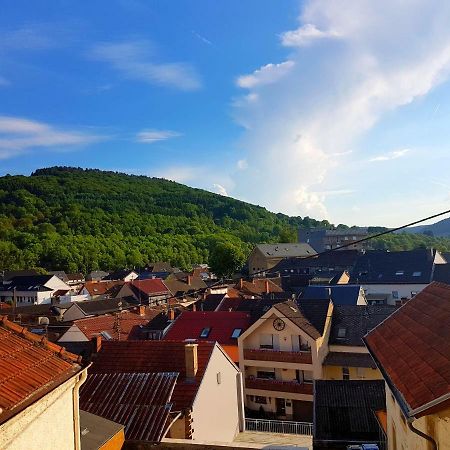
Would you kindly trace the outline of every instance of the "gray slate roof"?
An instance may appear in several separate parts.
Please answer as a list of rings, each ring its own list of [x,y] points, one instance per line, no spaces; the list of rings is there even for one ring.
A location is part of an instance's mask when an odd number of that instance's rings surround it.
[[[366,353],[342,352],[329,352],[324,360],[323,365],[328,366],[351,367],[371,368],[376,369],[376,365],[370,354]]]
[[[331,330],[329,340],[329,345],[359,346],[364,347],[363,336],[391,315],[398,307],[391,305],[335,305],[333,312]],[[339,330],[345,329],[345,337],[339,337]]]
[[[314,255],[317,253],[309,244],[303,243],[294,243],[296,244],[289,243],[283,243],[281,244],[260,244],[256,246],[266,257],[278,257],[282,258],[295,257],[302,257]]]

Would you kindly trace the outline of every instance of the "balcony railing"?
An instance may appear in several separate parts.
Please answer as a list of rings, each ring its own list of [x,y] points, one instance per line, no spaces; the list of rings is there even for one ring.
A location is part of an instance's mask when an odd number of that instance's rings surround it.
[[[296,352],[288,351],[280,351],[268,349],[244,349],[244,359],[249,360],[263,361],[280,362],[290,363],[305,364],[312,364],[312,355],[310,351],[300,351]]]
[[[271,433],[293,434],[302,435],[306,435],[311,436],[313,432],[313,424],[305,422],[283,421],[275,420],[255,419],[247,418],[245,420],[245,425],[246,431],[251,431]]]
[[[245,384],[246,388],[251,389],[267,390],[269,391],[284,392],[311,395],[313,394],[313,387],[312,383],[300,383],[296,381],[282,381],[269,379],[255,378],[250,377],[245,379]]]

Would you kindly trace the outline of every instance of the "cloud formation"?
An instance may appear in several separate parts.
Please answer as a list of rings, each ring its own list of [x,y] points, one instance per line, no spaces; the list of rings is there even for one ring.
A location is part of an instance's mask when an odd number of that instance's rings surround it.
[[[411,149],[401,149],[403,150],[398,150],[382,155],[369,159],[369,162],[374,162],[387,161],[400,158],[404,156],[411,151],[409,150]]]
[[[244,158],[251,163],[243,176],[237,175],[234,195],[245,197],[270,209],[296,215],[310,215],[320,218],[329,218],[329,209],[338,203],[330,200],[330,192],[358,190],[358,185],[364,184],[364,172],[357,170],[361,160],[368,160],[360,143],[367,133],[388,113],[425,95],[450,77],[450,5],[436,0],[414,0],[414,7],[400,0],[309,0],[304,5],[297,29],[287,31],[281,35],[281,44],[291,51],[287,60],[293,63],[279,83],[260,83],[264,69],[257,69],[253,74],[238,78],[246,91],[234,104],[234,118],[246,129],[239,144],[247,153]],[[397,159],[407,154],[403,149],[381,158]],[[264,67],[278,67],[269,61]]]
[[[157,85],[175,88],[185,91],[193,91],[201,88],[201,83],[200,78],[196,71],[190,64],[181,62],[161,63],[156,61],[155,52],[151,43],[145,40],[138,41],[114,42],[105,42],[95,45],[90,51],[89,56],[93,59],[108,63],[123,76],[128,79],[135,80]]]
[[[94,135],[77,131],[71,131],[60,129],[42,122],[33,121],[28,119],[8,116],[0,116],[0,159],[5,159],[18,156],[33,149],[40,148],[65,150],[69,147],[74,147],[81,146],[104,140],[105,136]]]
[[[213,186],[214,187],[217,194],[224,196],[228,196],[228,195],[227,191],[225,187],[217,183],[214,183]]]
[[[177,137],[182,136],[182,134],[175,131],[167,130],[143,130],[137,134],[136,138],[138,142],[143,143],[151,144],[160,141],[162,141]]]
[[[268,64],[254,71],[252,74],[239,76],[236,81],[236,83],[239,87],[244,88],[250,89],[259,86],[274,83],[276,82],[285,76],[295,64],[293,61],[289,60],[278,64]]]

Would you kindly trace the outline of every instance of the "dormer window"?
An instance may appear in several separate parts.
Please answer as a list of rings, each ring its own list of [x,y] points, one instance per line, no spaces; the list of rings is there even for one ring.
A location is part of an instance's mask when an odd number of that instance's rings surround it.
[[[201,331],[200,336],[200,338],[207,338],[209,336],[211,329],[211,328],[207,327],[209,328],[205,328]]]
[[[231,338],[236,339],[241,335],[242,331],[242,329],[241,328],[238,328],[234,329],[232,334],[231,337]]]
[[[340,338],[345,338],[346,336],[346,328],[341,328],[343,327],[339,328],[338,329],[337,337]]]
[[[404,275],[404,271],[403,270],[399,270],[394,273],[398,276]]]
[[[418,277],[422,275],[422,272],[420,271],[415,271],[417,272],[413,272],[412,276],[414,277]]]

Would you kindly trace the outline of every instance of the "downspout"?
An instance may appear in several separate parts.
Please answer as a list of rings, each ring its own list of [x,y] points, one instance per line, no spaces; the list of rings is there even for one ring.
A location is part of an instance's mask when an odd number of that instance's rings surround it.
[[[87,369],[93,364],[89,364],[82,372],[73,389],[73,405],[74,427],[74,450],[81,450],[81,440],[80,433],[81,435],[80,424],[79,396],[79,390],[82,384],[86,381],[87,377]]]
[[[431,443],[433,450],[438,450],[438,446],[435,440],[430,436],[424,433],[413,426],[413,423],[408,421],[408,426],[411,431],[424,439]]]

